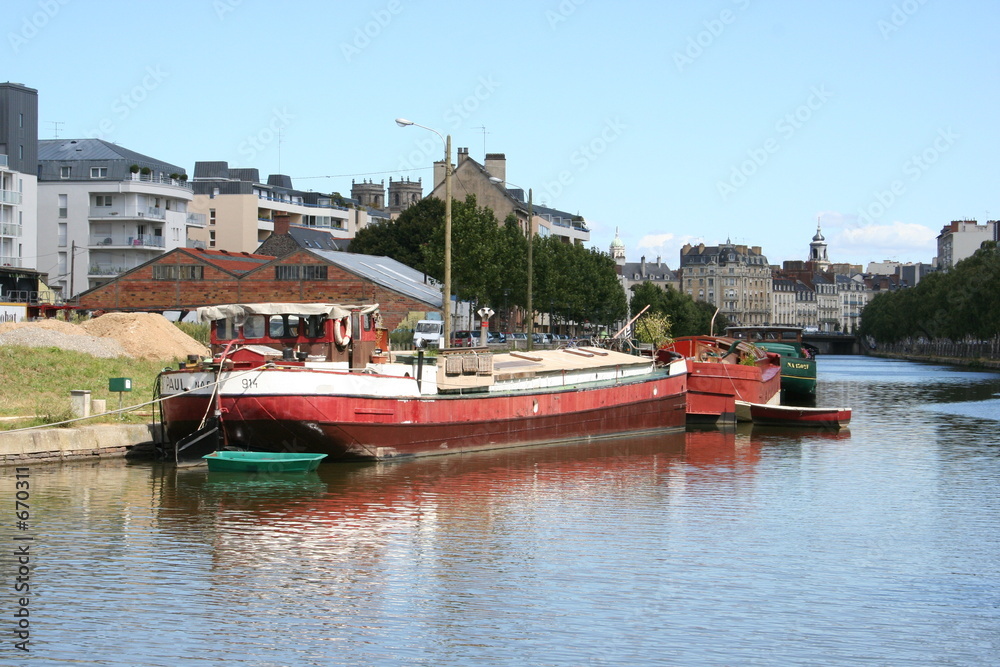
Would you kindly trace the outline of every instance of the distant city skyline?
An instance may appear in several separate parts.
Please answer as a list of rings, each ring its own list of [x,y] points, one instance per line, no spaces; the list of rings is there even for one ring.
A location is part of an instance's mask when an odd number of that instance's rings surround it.
[[[394,125],[403,116],[452,137],[452,160],[459,146],[481,163],[486,152],[506,153],[509,182],[533,190],[537,203],[583,215],[591,228],[591,245],[606,252],[618,227],[630,262],[659,255],[675,270],[683,243],[759,245],[771,264],[805,259],[819,219],[834,262],[932,262],[940,229],[953,220],[1000,218],[995,111],[1000,81],[992,44],[1000,22],[996,4],[983,0],[944,4],[915,0],[833,4],[724,0],[710,5],[570,0],[495,4],[411,3],[403,0],[342,4],[302,2],[280,6],[246,0],[203,2],[96,4],[13,0],[3,21],[7,53],[2,78],[39,89],[39,139],[99,137],[193,172],[195,161],[227,160],[230,165],[289,175],[297,189],[350,194],[351,179],[421,178],[426,194],[433,186],[432,162],[443,157],[443,143],[432,132]],[[280,17],[281,35],[270,29]]]

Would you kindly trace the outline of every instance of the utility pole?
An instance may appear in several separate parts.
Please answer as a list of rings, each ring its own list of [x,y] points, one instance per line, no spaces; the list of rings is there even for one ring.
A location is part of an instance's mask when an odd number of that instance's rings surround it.
[[[74,293],[74,279],[75,257],[75,240],[71,242],[70,267],[70,287],[69,294],[66,299],[71,298]]]

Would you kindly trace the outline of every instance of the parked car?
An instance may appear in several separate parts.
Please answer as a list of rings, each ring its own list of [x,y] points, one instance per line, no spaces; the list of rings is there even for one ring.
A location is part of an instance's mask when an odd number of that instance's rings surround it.
[[[534,344],[549,345],[553,343],[552,334],[546,333],[532,333],[533,338],[532,339]]]
[[[453,331],[451,335],[451,347],[472,347],[478,343],[478,333],[466,330]]]
[[[504,333],[493,331],[487,331],[487,342],[493,344],[501,344],[506,342],[506,337]]]

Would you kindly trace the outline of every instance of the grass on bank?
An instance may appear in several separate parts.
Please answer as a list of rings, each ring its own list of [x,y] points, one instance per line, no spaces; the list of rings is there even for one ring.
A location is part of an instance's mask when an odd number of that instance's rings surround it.
[[[121,394],[123,408],[152,400],[156,377],[162,368],[175,364],[159,361],[145,361],[124,357],[107,359],[53,347],[0,346],[0,417],[27,417],[27,419],[0,420],[0,431],[54,423],[72,418],[70,390],[91,390],[91,399],[106,399],[108,411],[118,409],[119,393],[107,391],[109,378],[127,377],[132,379],[132,391]],[[103,417],[73,423],[72,426],[95,423],[150,423],[153,406],[145,406],[137,411]]]

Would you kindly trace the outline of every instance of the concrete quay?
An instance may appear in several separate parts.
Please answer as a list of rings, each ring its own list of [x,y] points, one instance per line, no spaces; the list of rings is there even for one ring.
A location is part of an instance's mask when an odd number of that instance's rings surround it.
[[[122,458],[139,445],[148,445],[158,440],[160,428],[158,424],[101,424],[67,428],[51,428],[11,432],[0,431],[0,466],[42,462],[55,462],[99,458]]]

